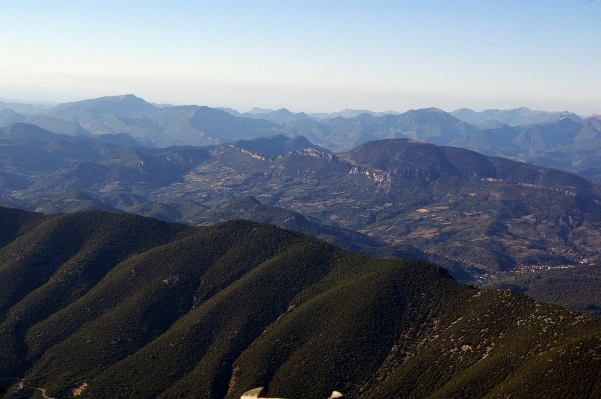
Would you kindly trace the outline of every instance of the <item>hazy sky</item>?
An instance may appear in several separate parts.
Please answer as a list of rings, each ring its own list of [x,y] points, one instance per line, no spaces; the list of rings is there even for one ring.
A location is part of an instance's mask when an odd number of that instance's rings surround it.
[[[331,112],[346,108],[401,111],[432,106],[449,111],[464,107],[475,109],[525,107],[555,111],[567,110],[586,115],[601,112],[601,1],[305,1],[242,1],[22,1],[0,0],[0,98],[62,102],[109,95],[132,93],[151,102],[232,107],[244,112],[255,106],[265,108],[287,108],[295,112]]]

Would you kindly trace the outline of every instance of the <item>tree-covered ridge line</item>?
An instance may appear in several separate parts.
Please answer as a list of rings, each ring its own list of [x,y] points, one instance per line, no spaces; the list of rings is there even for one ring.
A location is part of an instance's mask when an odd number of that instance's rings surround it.
[[[352,398],[399,397],[577,397],[598,397],[601,321],[551,305],[539,304],[522,295],[504,291],[486,291],[456,283],[444,269],[416,261],[374,259],[340,249],[300,233],[250,221],[232,221],[205,227],[193,227],[124,214],[112,214],[98,211],[53,215],[41,215],[0,207],[0,219],[6,228],[0,248],[0,376],[23,376],[25,385],[44,388],[51,398],[87,383],[81,397],[141,398],[162,397],[237,397],[255,386],[266,386],[271,395],[282,397],[326,397],[335,389]],[[32,397],[32,393],[14,386],[7,387],[6,398]]]

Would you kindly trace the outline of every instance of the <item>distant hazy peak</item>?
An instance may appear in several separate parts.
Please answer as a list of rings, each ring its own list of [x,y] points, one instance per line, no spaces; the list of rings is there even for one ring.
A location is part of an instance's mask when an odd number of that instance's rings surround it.
[[[488,109],[480,112],[474,111],[468,108],[462,108],[449,113],[460,119],[472,124],[480,124],[491,119],[513,126],[523,126],[546,122],[553,122],[565,117],[578,122],[582,121],[581,117],[573,113],[566,111],[554,111],[554,112],[534,110],[524,107],[506,110],[494,109]]]
[[[293,115],[293,113],[287,109],[285,108],[281,108],[272,112],[277,113],[283,115]]]
[[[446,112],[441,109],[434,107],[430,107],[426,108],[423,108],[413,109],[406,112],[428,112],[441,113],[445,113],[446,115]]]
[[[50,111],[61,110],[75,107],[80,108],[90,111],[93,111],[97,109],[105,113],[111,111],[117,115],[132,111],[141,112],[155,110],[157,107],[132,94],[124,94],[126,95],[112,96],[107,96],[79,101],[60,104]]]
[[[249,111],[246,113],[253,114],[258,114],[274,112],[274,110],[272,109],[267,109],[256,107],[254,107]]]
[[[24,114],[28,115],[42,113],[55,106],[54,105],[44,104],[32,104],[21,102],[4,101],[0,101],[0,110],[10,109],[15,112],[20,114]]]
[[[48,140],[55,140],[61,137],[60,135],[57,135],[47,130],[37,126],[31,124],[20,122],[18,122],[13,124],[6,127],[0,129],[0,137],[10,139],[17,139]]]
[[[401,113],[401,117],[414,117],[419,120],[424,119],[424,122],[431,123],[438,123],[443,121],[448,122],[459,122],[460,119],[438,108],[431,107],[429,108],[425,108],[413,110],[410,110],[402,114]]]
[[[377,117],[387,115],[398,115],[401,113],[394,111],[376,112],[368,110],[345,109],[339,112],[329,113],[314,113],[308,114],[308,116],[317,119],[330,119],[338,117],[349,118],[354,118],[362,114],[366,114]]]
[[[237,110],[227,107],[218,107],[214,108],[228,113],[234,116],[240,116],[241,114]]]

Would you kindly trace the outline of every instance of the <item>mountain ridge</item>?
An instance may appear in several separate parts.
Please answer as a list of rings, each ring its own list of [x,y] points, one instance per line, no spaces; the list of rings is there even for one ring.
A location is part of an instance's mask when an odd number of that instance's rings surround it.
[[[447,113],[439,109],[429,108],[404,112],[375,112],[364,110],[346,110],[330,115],[293,113],[284,108],[278,110],[258,109],[244,114],[228,108],[218,109],[193,105],[187,106],[158,107],[132,95],[121,95],[61,104],[35,115],[20,115],[8,109],[2,109],[1,121],[5,125],[16,122],[31,123],[56,133],[74,135],[128,134],[145,146],[169,147],[175,145],[216,145],[235,140],[283,134],[291,137],[305,136],[313,143],[331,151],[345,152],[366,142],[381,139],[406,138],[442,145],[450,145],[478,151],[489,155],[502,156],[548,167],[554,167],[577,173],[590,180],[601,182],[601,170],[598,166],[597,153],[601,147],[601,140],[595,138],[601,130],[595,117],[584,119],[570,112],[534,111],[524,107],[510,110],[495,109],[476,112],[466,108]],[[581,133],[571,141],[567,137],[557,142],[560,136],[571,135],[565,128],[553,132],[550,125],[560,122],[563,117],[582,124]]]
[[[233,221],[199,229],[135,216],[94,211],[49,216],[35,215],[0,207],[0,218],[17,230],[0,250],[0,274],[0,351],[0,381],[7,383],[6,377],[21,376],[25,380],[6,387],[6,398],[32,397],[37,386],[53,398],[81,386],[81,397],[217,397],[236,398],[252,387],[268,386],[271,394],[283,397],[325,397],[334,389],[361,399],[409,395],[415,397],[501,397],[509,394],[518,398],[559,395],[563,397],[594,397],[598,392],[601,320],[571,313],[556,306],[536,303],[524,296],[506,291],[486,291],[458,284],[442,268],[404,260],[380,260],[346,252],[305,235],[254,222]],[[29,269],[29,278],[16,272]]]
[[[20,156],[2,180],[12,187],[26,187],[17,192],[7,191],[7,203],[31,209],[63,211],[77,209],[87,206],[104,209],[102,205],[164,218],[180,217],[182,221],[201,220],[202,209],[194,203],[212,208],[240,197],[253,196],[266,205],[288,209],[326,226],[336,227],[371,236],[389,246],[392,254],[408,247],[427,252],[436,263],[448,259],[454,271],[461,269],[479,276],[538,265],[568,265],[589,264],[600,256],[595,247],[599,239],[597,229],[601,187],[568,173],[484,155],[454,147],[444,147],[403,139],[368,142],[345,154],[333,154],[312,148],[292,151],[284,143],[304,140],[275,136],[271,138],[240,142],[236,145],[249,147],[252,151],[229,144],[200,148],[177,147],[169,149],[127,149],[108,153],[92,161],[72,162],[63,159],[52,174],[39,178],[37,169],[19,179]],[[76,190],[88,193],[97,203],[60,198],[61,192]],[[274,150],[271,157],[260,154],[261,147]],[[182,208],[173,205],[183,200],[192,201]]]
[[[543,122],[553,122],[565,117],[573,120],[579,122],[583,120],[583,118],[573,113],[566,111],[557,112],[537,111],[524,107],[507,110],[493,109],[489,109],[479,112],[474,111],[468,108],[462,108],[449,113],[469,123],[478,125],[486,122],[490,120],[494,120],[512,126],[518,126],[531,125]]]

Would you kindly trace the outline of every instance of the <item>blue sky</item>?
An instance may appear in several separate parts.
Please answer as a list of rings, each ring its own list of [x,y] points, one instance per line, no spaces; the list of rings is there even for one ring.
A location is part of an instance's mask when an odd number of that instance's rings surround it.
[[[133,93],[151,102],[232,107],[244,112],[255,106],[265,108],[287,108],[296,112],[331,112],[346,108],[401,111],[432,106],[449,111],[464,107],[475,109],[525,107],[555,111],[567,110],[586,115],[601,112],[601,1],[306,1],[239,1],[22,1],[0,0],[0,97],[32,101],[72,101],[93,97]]]

